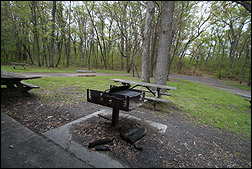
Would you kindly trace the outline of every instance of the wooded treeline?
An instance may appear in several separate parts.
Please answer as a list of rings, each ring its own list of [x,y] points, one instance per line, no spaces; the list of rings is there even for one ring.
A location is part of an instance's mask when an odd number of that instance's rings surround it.
[[[57,67],[82,66],[89,69],[98,68],[131,71],[139,77],[142,67],[142,58],[143,50],[148,46],[149,53],[148,57],[149,61],[149,75],[151,78],[156,70],[156,65],[158,53],[159,39],[162,32],[161,18],[162,10],[162,5],[161,1],[153,1],[151,25],[149,32],[149,44],[143,44],[144,40],[145,20],[147,8],[147,2],[143,1],[86,1],[80,2],[72,1],[1,1],[1,63],[20,62],[24,61],[38,66]],[[233,79],[244,81],[251,81],[251,14],[248,10],[238,3],[230,1],[175,1],[172,22],[172,27],[168,60],[167,67],[168,75],[170,72],[197,71],[206,72],[220,78],[227,76]]]

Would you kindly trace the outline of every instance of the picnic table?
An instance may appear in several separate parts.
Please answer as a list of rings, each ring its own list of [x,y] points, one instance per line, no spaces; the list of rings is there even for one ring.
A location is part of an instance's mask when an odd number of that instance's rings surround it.
[[[12,65],[15,70],[16,68],[16,66],[23,66],[24,69],[26,69],[26,65],[28,64],[24,63],[21,63],[11,62]]]
[[[41,76],[27,76],[16,73],[5,71],[1,71],[1,86],[4,85],[6,85],[8,90],[17,91],[26,92],[31,89],[35,88],[39,88],[39,87],[22,81],[22,80],[26,80],[31,79],[41,78]]]
[[[149,83],[143,82],[139,82],[127,80],[121,79],[109,79],[115,82],[120,82],[124,85],[136,85],[130,88],[132,89],[138,86],[143,87],[144,87],[148,90],[142,90],[140,91],[149,92],[153,94],[153,97],[151,97],[145,96],[145,99],[153,101],[158,102],[168,103],[169,101],[164,99],[160,99],[160,96],[163,95],[171,96],[171,94],[165,92],[161,92],[161,89],[170,90],[176,90],[176,87],[173,87],[164,85]],[[154,110],[155,108],[155,103],[154,105]]]

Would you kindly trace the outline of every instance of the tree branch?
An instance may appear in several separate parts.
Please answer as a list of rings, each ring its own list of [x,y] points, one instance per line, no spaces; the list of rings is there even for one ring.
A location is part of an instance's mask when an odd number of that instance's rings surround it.
[[[231,2],[235,2],[241,5],[247,10],[251,13],[251,5],[250,1],[233,1]]]

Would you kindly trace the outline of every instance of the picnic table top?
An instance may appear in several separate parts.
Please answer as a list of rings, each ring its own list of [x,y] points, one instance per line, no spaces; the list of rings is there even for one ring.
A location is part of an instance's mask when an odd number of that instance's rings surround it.
[[[154,87],[162,89],[171,90],[176,90],[176,87],[172,87],[164,85],[149,83],[143,82],[139,82],[127,80],[121,79],[109,79],[115,82],[120,82],[129,84],[133,84],[147,87]]]
[[[33,79],[40,78],[43,76],[27,76],[16,73],[5,71],[1,71],[1,79],[20,79],[18,80]]]

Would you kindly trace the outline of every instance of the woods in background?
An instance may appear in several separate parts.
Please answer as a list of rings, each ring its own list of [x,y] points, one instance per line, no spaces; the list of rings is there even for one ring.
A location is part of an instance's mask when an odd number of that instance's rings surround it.
[[[165,3],[158,1],[147,2],[143,1],[86,1],[82,2],[72,1],[1,1],[1,63],[19,62],[23,62],[23,58],[27,58],[26,62],[39,66],[54,67],[62,67],[81,66],[89,69],[96,68],[131,71],[139,77],[141,72],[147,67],[148,72],[147,76],[151,77],[161,69],[165,71],[168,76],[171,73],[182,73],[187,71],[198,72],[196,71],[205,72],[219,78],[227,77],[237,80],[251,82],[251,13],[239,1],[235,2],[229,1],[175,1],[172,18],[172,26],[166,31],[171,31],[170,40],[166,46],[167,58],[164,62],[164,66],[156,67],[160,52],[160,39],[163,33],[162,18],[162,7]],[[147,57],[147,65],[142,65],[146,59],[142,60],[142,57]],[[148,10],[147,6],[151,6],[150,15],[147,15]],[[146,37],[150,40],[145,44]],[[146,26],[149,30],[145,33]],[[147,24],[145,19],[150,20]]]

